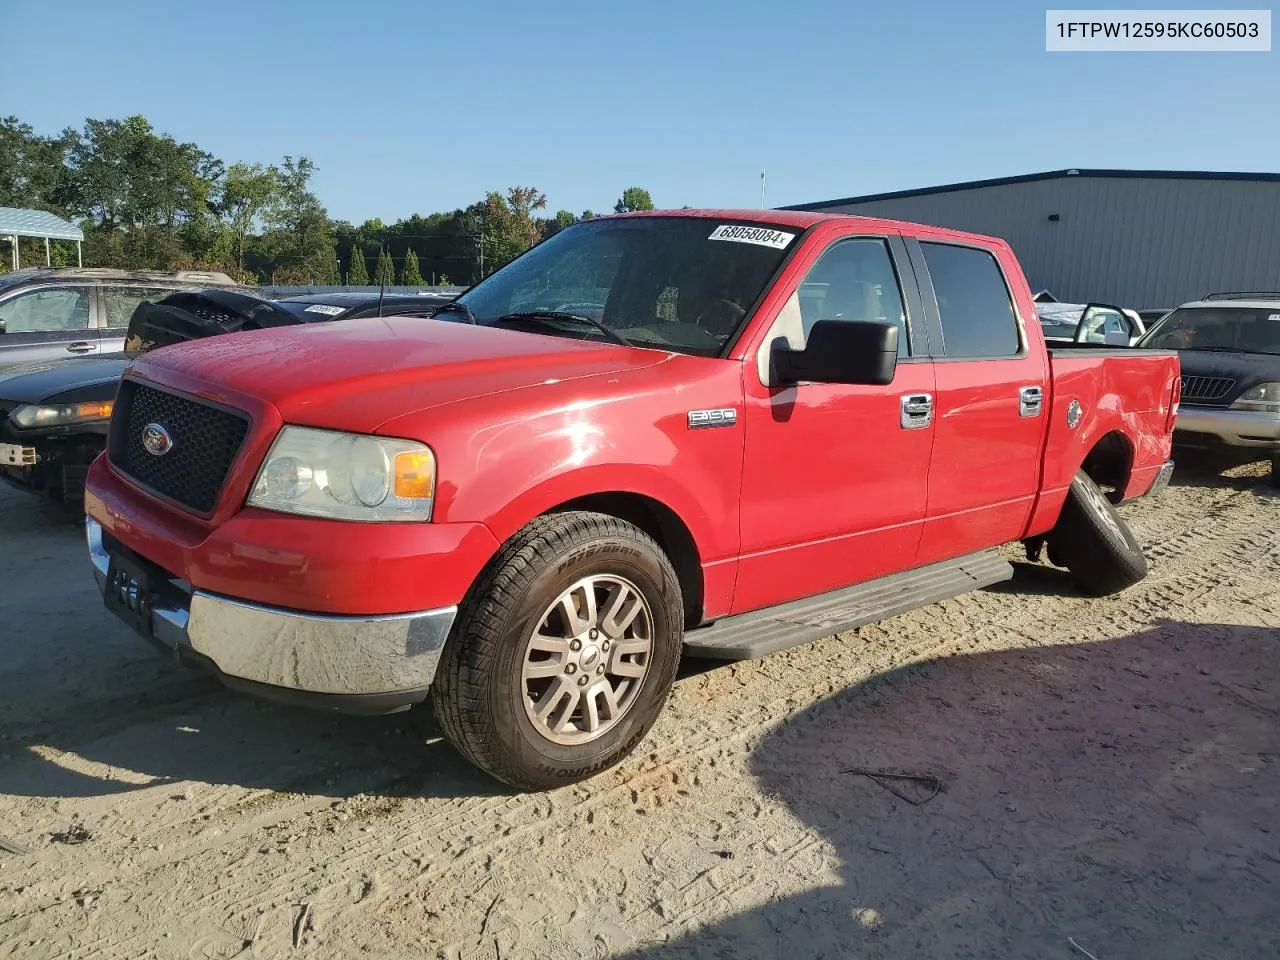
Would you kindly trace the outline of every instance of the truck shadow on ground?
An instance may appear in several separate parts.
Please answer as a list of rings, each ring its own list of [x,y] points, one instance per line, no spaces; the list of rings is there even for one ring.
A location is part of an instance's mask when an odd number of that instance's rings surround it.
[[[1275,956],[1280,948],[1280,631],[1270,628],[1166,621],[1136,636],[1094,644],[1032,648],[948,658],[899,669],[830,697],[772,729],[750,757],[761,790],[779,800],[800,823],[773,842],[774,856],[759,842],[718,870],[716,905],[770,901],[684,936],[626,955],[634,960],[674,957],[713,958],[1081,957],[1067,937],[1099,957]],[[931,800],[929,784],[873,780],[854,769],[937,777],[943,790]],[[686,912],[679,900],[666,903],[668,916]]]
[[[1240,455],[1226,456],[1199,449],[1175,448],[1174,454],[1175,464],[1171,485],[1186,487],[1206,487],[1241,490],[1249,490],[1265,497],[1280,497],[1280,488],[1272,483],[1269,466],[1265,459],[1253,460],[1244,459]]]

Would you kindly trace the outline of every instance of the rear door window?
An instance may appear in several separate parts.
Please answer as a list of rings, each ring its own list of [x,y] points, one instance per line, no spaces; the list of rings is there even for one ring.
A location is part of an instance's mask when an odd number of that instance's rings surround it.
[[[1020,336],[1009,290],[996,260],[988,250],[938,242],[920,242],[937,302],[945,344],[945,354],[950,357],[993,358],[1017,356],[1020,351]]]
[[[175,291],[168,288],[132,286],[107,286],[102,288],[103,300],[105,308],[105,325],[108,330],[122,332],[128,328],[133,313],[139,304],[146,302],[155,302]]]

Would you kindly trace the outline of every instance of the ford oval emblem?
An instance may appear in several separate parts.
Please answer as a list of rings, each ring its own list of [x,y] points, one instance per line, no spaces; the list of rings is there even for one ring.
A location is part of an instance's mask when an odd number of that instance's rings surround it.
[[[173,448],[173,442],[172,437],[163,425],[153,422],[146,425],[142,432],[142,444],[146,451],[156,457],[164,456]]]

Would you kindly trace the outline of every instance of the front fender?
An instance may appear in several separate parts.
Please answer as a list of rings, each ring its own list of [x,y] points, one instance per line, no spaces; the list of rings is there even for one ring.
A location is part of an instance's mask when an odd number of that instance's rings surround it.
[[[536,517],[572,500],[605,494],[630,494],[655,500],[676,515],[689,531],[704,570],[720,568],[715,580],[731,595],[734,562],[739,550],[739,504],[745,428],[741,419],[720,428],[690,429],[690,410],[741,408],[741,367],[737,362],[680,356],[671,361],[636,373],[550,384],[471,401],[436,413],[432,419],[384,425],[381,432],[419,437],[431,445],[439,461],[435,516],[440,522],[482,522],[502,543]],[[710,581],[706,600],[711,607]]]

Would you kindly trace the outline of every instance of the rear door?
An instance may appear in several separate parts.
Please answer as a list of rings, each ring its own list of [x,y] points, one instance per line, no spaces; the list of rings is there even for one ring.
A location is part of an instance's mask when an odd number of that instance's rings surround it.
[[[1003,251],[924,236],[908,241],[919,278],[934,351],[936,385],[935,434],[929,473],[928,500],[919,560],[922,564],[948,559],[1022,537],[1039,487],[1049,383],[1046,352],[1040,338],[1030,339],[1024,323],[1037,321],[1030,305],[1017,306],[1008,275],[1018,276],[1014,260]]]
[[[0,302],[0,322],[5,330],[0,335],[0,370],[21,364],[95,353],[99,350],[98,336],[91,315],[93,289],[89,284],[37,287],[20,290]]]
[[[926,505],[927,473],[935,429],[928,408],[935,384],[918,292],[902,239],[896,235],[840,235],[833,229],[829,240],[818,242],[759,346],[744,367],[746,440],[741,503],[741,550],[734,613],[823,592],[914,566]],[[824,319],[894,322],[899,328],[900,359],[894,381],[888,386],[826,384],[772,385],[769,355],[780,339],[800,350],[813,324]]]
[[[138,305],[144,302],[154,302],[174,292],[174,288],[142,284],[130,285],[104,284],[99,289],[101,308],[100,315],[102,319],[99,334],[102,353],[122,352],[131,316]]]

